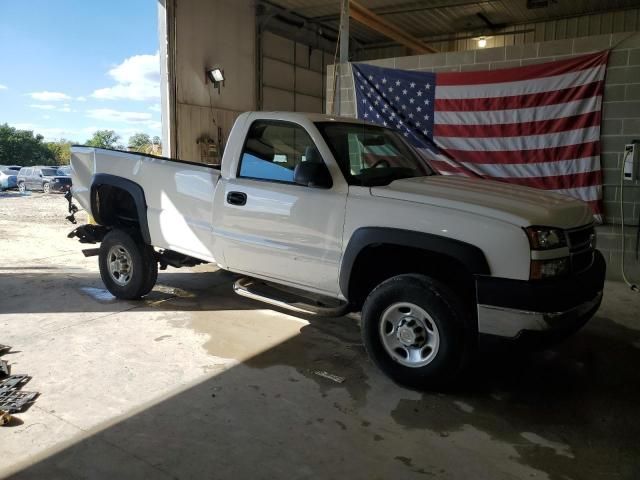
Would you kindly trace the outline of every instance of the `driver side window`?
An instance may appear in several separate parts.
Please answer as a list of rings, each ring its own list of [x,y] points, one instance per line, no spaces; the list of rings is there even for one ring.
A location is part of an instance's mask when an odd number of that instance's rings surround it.
[[[316,162],[322,162],[320,155],[310,136],[303,127],[289,122],[278,121],[257,120],[251,126],[241,156],[238,176],[244,178],[290,183],[294,183],[294,170],[298,164],[305,161]]]

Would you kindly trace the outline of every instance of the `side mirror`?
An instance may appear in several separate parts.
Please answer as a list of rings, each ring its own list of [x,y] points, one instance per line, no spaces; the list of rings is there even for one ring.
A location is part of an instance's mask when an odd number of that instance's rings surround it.
[[[324,162],[311,162],[308,161],[299,163],[295,168],[294,173],[294,183],[305,186],[316,188],[331,188],[332,184],[332,179],[328,169]]]

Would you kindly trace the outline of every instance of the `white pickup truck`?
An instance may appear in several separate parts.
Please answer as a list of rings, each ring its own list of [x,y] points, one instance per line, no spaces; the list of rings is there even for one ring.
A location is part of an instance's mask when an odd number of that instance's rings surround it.
[[[596,250],[592,214],[585,203],[559,195],[494,181],[437,175],[418,151],[392,130],[354,120],[311,114],[251,112],[240,115],[230,134],[220,168],[165,158],[81,146],[72,148],[73,196],[98,224],[81,226],[69,235],[89,243],[98,243],[100,274],[108,290],[119,299],[137,299],[148,293],[156,283],[158,269],[210,262],[243,276],[233,285],[237,293],[301,312],[337,316],[361,311],[363,343],[374,363],[397,382],[422,387],[440,385],[459,377],[483,338],[499,338],[535,344],[560,339],[576,331],[595,313],[601,302],[605,271],[603,256]]]

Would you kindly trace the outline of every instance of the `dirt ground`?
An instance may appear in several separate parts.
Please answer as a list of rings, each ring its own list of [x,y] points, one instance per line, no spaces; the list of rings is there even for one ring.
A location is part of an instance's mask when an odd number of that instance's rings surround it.
[[[238,478],[323,478],[384,479],[388,478],[609,480],[640,478],[640,300],[618,283],[607,283],[603,307],[585,329],[557,348],[531,355],[492,355],[479,358],[468,385],[452,393],[411,392],[392,383],[371,365],[362,347],[357,321],[350,318],[320,319],[294,315],[233,295],[232,276],[209,265],[162,272],[152,293],[141,302],[118,301],[105,291],[98,274],[96,257],[84,258],[79,242],[65,237],[73,227],[63,219],[67,214],[63,195],[0,193],[0,343],[13,346],[5,356],[15,372],[33,377],[24,389],[41,393],[32,407],[0,431],[0,478]],[[340,384],[319,374],[324,371],[345,379]]]

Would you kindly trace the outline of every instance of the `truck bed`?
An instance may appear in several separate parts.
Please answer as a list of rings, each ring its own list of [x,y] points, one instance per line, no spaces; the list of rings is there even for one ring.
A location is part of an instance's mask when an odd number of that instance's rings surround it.
[[[134,182],[142,187],[147,208],[147,219],[152,245],[158,248],[169,249],[209,261],[214,261],[211,252],[211,222],[213,214],[213,200],[215,187],[220,177],[220,170],[211,166],[150,155],[75,145],[72,149],[71,162],[73,181],[73,195],[84,209],[92,215],[91,196],[91,188],[97,175],[110,175]]]

